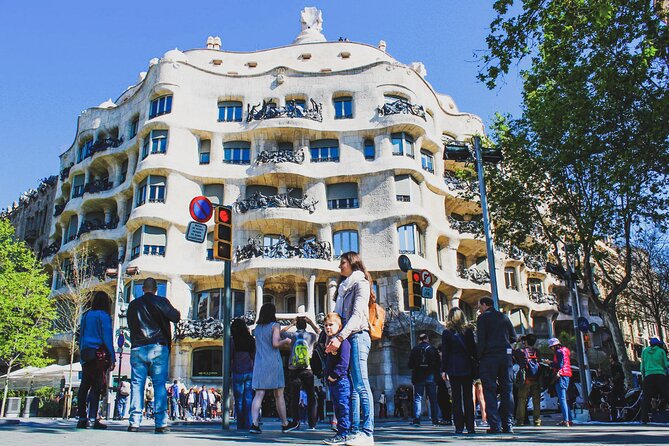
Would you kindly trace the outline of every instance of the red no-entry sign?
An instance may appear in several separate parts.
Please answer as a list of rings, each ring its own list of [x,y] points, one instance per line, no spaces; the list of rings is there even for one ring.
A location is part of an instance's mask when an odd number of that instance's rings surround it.
[[[189,211],[192,218],[196,221],[201,223],[205,223],[210,220],[213,214],[213,208],[212,204],[208,198],[203,196],[195,196],[191,201],[189,207]]]

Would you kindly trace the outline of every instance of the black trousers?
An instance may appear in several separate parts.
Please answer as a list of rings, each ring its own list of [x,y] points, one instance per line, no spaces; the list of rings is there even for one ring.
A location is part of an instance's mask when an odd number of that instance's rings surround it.
[[[473,399],[473,380],[472,376],[462,376],[460,377],[454,376],[449,378],[451,384],[452,400],[453,402],[452,407],[454,423],[456,431],[463,431],[466,426],[467,431],[473,433],[475,428],[474,423],[475,417]]]
[[[447,386],[443,379],[439,376],[437,379],[437,400],[438,404],[441,414],[441,419],[445,421],[452,421],[452,403],[450,394]]]
[[[665,401],[669,401],[669,388],[667,378],[667,376],[662,374],[653,374],[645,377],[642,384],[643,395],[641,411],[641,421],[648,421],[648,413],[650,409],[652,397],[661,396]]]
[[[82,378],[78,394],[78,406],[77,411],[79,419],[86,419],[86,413],[87,401],[89,404],[88,418],[93,420],[97,419],[100,395],[103,390],[103,372],[96,367],[96,361],[90,361],[82,365]]]
[[[289,378],[291,395],[290,402],[290,416],[293,421],[300,421],[300,415],[299,408],[300,392],[302,387],[307,394],[307,410],[309,427],[315,427],[317,422],[317,404],[314,389],[314,377],[313,372],[309,369],[303,369],[299,370],[289,370]]]

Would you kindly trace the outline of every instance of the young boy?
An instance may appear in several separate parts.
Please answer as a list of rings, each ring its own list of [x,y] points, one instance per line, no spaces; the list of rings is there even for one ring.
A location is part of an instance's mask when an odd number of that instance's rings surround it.
[[[324,374],[327,379],[337,421],[337,435],[332,438],[324,440],[324,443],[330,445],[345,445],[350,427],[350,420],[349,413],[351,401],[351,386],[348,374],[351,347],[348,340],[344,339],[341,344],[340,348],[334,354],[328,353],[326,356],[326,362]],[[338,334],[342,327],[342,322],[341,318],[338,314],[333,312],[328,314],[325,319],[325,331],[329,339],[332,338]]]

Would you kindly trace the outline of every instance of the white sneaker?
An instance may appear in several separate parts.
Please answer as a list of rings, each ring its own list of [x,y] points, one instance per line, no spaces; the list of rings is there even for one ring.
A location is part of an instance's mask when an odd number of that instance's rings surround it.
[[[363,433],[360,433],[354,437],[347,440],[346,446],[374,446],[374,440],[373,436],[370,436]]]

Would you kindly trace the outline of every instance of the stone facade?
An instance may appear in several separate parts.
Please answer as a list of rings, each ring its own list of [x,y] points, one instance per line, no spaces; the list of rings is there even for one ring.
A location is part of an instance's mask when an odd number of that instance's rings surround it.
[[[190,199],[203,194],[216,203],[232,205],[261,193],[266,203],[254,196],[258,207],[234,214],[234,241],[243,253],[262,246],[262,254],[241,258],[231,266],[234,315],[258,311],[263,302],[274,301],[283,320],[303,311],[314,316],[331,311],[338,277],[338,254],[347,249],[359,250],[375,281],[380,303],[388,309],[387,337],[373,346],[370,361],[371,384],[377,396],[383,389],[391,399],[398,385],[409,382],[406,360],[409,348],[407,304],[403,292],[405,276],[396,266],[399,253],[408,254],[415,268],[428,269],[436,276],[435,296],[416,317],[416,329],[429,331],[436,339],[449,308],[459,306],[473,319],[477,299],[490,294],[488,283],[473,280],[487,273],[485,241],[470,229],[481,214],[477,199],[463,199],[451,180],[455,171],[466,167],[443,159],[444,143],[467,140],[485,131],[480,117],[459,110],[450,96],[436,92],[427,81],[422,63],[402,64],[387,54],[385,41],[376,46],[345,41],[327,42],[322,34],[322,15],[310,11],[302,14],[302,32],[293,45],[249,53],[221,51],[219,38],[208,38],[206,49],[172,50],[151,61],[147,71],[117,99],[86,110],[78,117],[77,136],[71,147],[62,154],[56,201],[58,215],[50,225],[50,242],[60,247],[56,255],[66,258],[74,247],[84,243],[112,267],[119,259],[124,267],[139,267],[139,276],[124,279],[127,300],[135,296],[142,279],[151,276],[163,282],[162,291],[187,319],[219,318],[223,263],[211,260],[213,220],[207,244],[195,244],[185,239]],[[498,251],[496,258],[501,307],[510,314],[519,331],[533,330],[544,338],[553,334],[554,322],[569,318],[557,305],[567,296],[566,286],[552,279],[543,269]],[[215,371],[220,359],[222,340],[186,337],[175,344],[170,375],[191,383],[219,384]],[[270,204],[281,194],[315,203],[312,209]],[[104,277],[94,280],[94,286],[115,295],[115,280]],[[275,247],[283,240],[303,254],[295,256]],[[306,254],[312,242],[333,254]],[[52,283],[55,295],[64,291],[56,274]],[[281,151],[285,154],[265,155],[256,163],[260,153]]]

